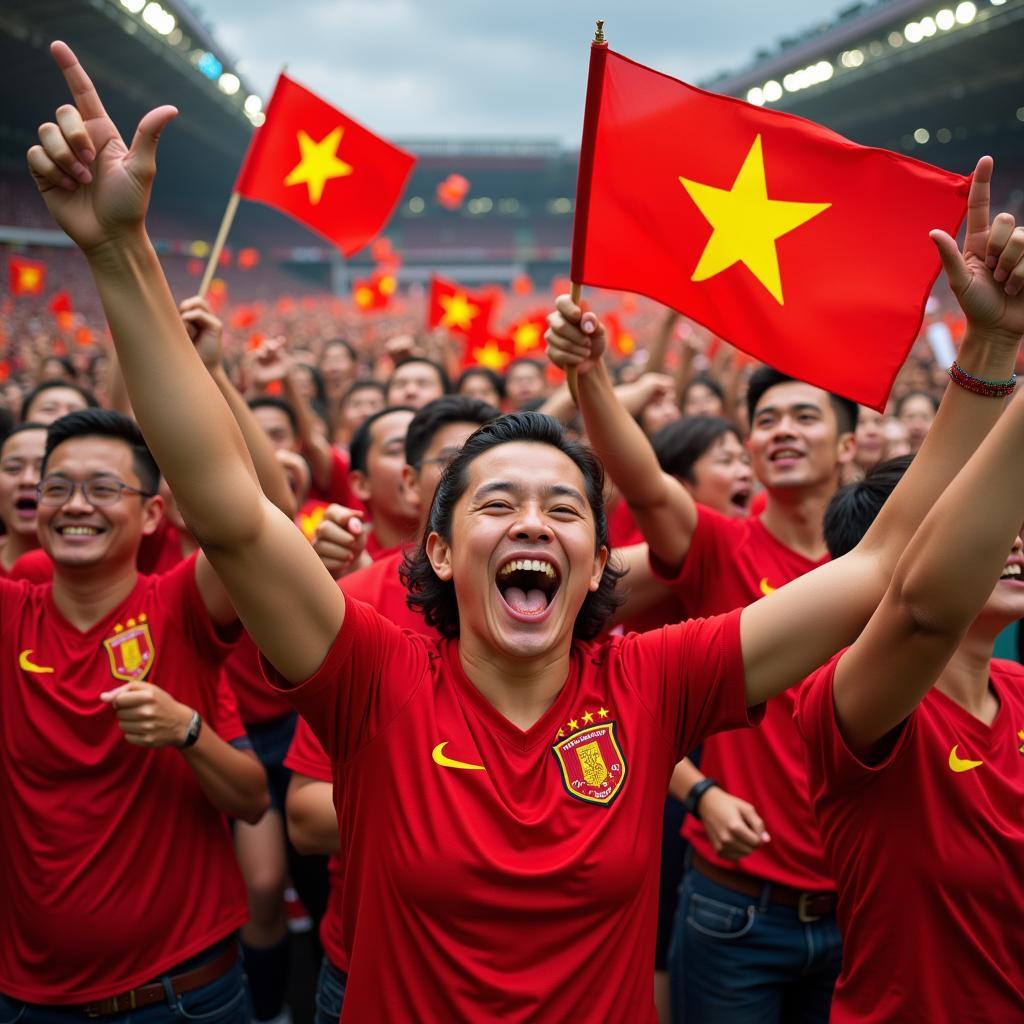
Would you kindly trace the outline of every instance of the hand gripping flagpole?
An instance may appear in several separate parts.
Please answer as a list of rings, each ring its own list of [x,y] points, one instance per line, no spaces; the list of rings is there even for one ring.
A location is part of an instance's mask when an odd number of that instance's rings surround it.
[[[603,29],[604,20],[597,20],[595,34],[592,45],[578,173],[571,270],[571,300],[576,306],[580,304],[582,286],[581,282],[589,207],[590,183],[593,161],[595,140],[603,81],[604,57],[607,51],[607,44]],[[566,368],[567,384],[573,401],[578,405],[578,373],[575,365]]]

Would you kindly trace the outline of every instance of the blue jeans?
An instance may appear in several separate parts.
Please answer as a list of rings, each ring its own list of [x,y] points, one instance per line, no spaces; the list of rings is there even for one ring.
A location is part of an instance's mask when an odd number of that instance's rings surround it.
[[[207,985],[181,995],[175,995],[169,984],[170,975],[164,975],[159,979],[168,991],[168,1001],[120,1014],[105,1015],[94,1019],[97,1024],[182,1024],[187,1021],[203,1024],[249,1024],[250,1018],[245,980],[240,957],[227,973]],[[88,1018],[78,1008],[29,1004],[0,994],[0,1024],[88,1024]]]
[[[325,955],[320,970],[316,994],[316,1011],[313,1024],[338,1024],[344,998],[347,975],[334,966]]]
[[[827,1024],[832,993],[841,968],[841,938],[834,914],[806,924],[798,919],[797,910],[769,903],[770,885],[766,885],[759,901],[716,884],[691,868],[684,877],[669,956],[674,1019],[696,1024]]]

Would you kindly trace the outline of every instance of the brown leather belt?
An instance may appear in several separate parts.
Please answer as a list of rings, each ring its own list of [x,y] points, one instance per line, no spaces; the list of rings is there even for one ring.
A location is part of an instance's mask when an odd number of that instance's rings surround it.
[[[694,852],[692,858],[692,867],[706,878],[718,885],[754,899],[761,900],[765,887],[769,886],[768,903],[795,909],[801,922],[809,923],[836,912],[837,895],[834,891],[819,892],[798,890],[787,886],[762,882],[750,876],[720,868]]]
[[[87,1016],[93,1018],[122,1013],[166,1001],[167,993],[162,983],[158,982],[141,986],[127,992],[77,1007]],[[225,975],[234,965],[238,956],[238,944],[232,941],[223,952],[212,960],[195,968],[170,977],[170,984],[174,994],[181,995],[209,984]]]

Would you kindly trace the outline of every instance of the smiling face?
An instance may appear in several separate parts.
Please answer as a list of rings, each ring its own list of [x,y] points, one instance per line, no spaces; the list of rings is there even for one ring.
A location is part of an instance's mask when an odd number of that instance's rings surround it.
[[[162,515],[163,503],[159,497],[148,498],[132,493],[124,493],[111,505],[97,508],[88,502],[78,487],[67,502],[58,507],[38,505],[38,530],[41,544],[57,566],[69,568],[133,568],[140,539],[156,530]],[[118,481],[140,490],[145,489],[134,469],[132,450],[126,443],[111,438],[87,436],[70,439],[60,444],[50,453],[43,480],[58,477],[80,484],[90,480]]]
[[[587,594],[598,589],[608,556],[607,547],[595,552],[595,525],[582,472],[568,456],[550,445],[530,441],[500,444],[478,456],[468,467],[467,487],[454,508],[450,543],[432,532],[426,550],[437,577],[453,581],[458,602],[461,637],[510,659],[529,659],[560,652],[571,643],[574,625]]]
[[[840,433],[836,416],[827,392],[802,382],[792,381],[772,386],[762,394],[754,413],[748,445],[755,475],[768,489],[814,487],[837,482],[839,468],[851,460],[855,451],[853,433]]]
[[[693,483],[683,480],[683,484],[697,502],[729,516],[744,517],[748,514],[753,484],[753,474],[748,453],[734,433],[727,431],[714,441],[692,466]]]
[[[8,437],[0,449],[0,517],[9,533],[18,535],[33,544],[36,536],[37,508],[36,487],[39,481],[46,440],[46,429],[27,429]]]
[[[352,471],[351,479],[354,492],[371,509],[371,517],[383,517],[393,523],[411,531],[418,524],[418,505],[410,502],[403,483],[403,472],[405,465],[405,435],[414,413],[408,410],[396,410],[379,417],[369,426],[370,442],[366,457],[366,471]]]
[[[993,625],[999,630],[1024,617],[1024,544],[1020,535],[1015,539],[1009,556],[1005,564],[1000,578],[975,621],[980,624]]]

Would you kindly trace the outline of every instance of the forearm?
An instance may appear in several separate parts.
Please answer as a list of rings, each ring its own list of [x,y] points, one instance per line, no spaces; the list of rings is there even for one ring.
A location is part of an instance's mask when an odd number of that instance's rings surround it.
[[[683,803],[694,786],[705,777],[689,758],[685,758],[676,765],[671,778],[668,791],[670,796]]]
[[[663,372],[666,354],[673,333],[680,315],[672,309],[663,319],[657,330],[650,346],[648,359],[644,372]]]
[[[148,237],[142,232],[131,238],[108,243],[87,254],[111,331],[131,403],[148,443],[191,529],[201,541],[230,546],[234,539],[254,529],[259,515],[259,489],[243,438],[227,406],[199,358],[185,330]]]
[[[269,805],[266,775],[262,766],[253,753],[236,749],[220,738],[209,724],[204,724],[197,742],[191,747],[182,751],[182,755],[195,775],[205,795],[214,806],[228,815],[254,824],[259,821]]]
[[[210,374],[226,402],[241,432],[255,470],[260,485],[265,495],[291,519],[296,513],[295,500],[290,488],[283,468],[277,459],[272,445],[265,431],[260,427],[247,403],[230,380],[224,368],[220,366]]]
[[[332,787],[330,783],[295,774],[290,782],[286,800],[286,813],[289,838],[298,851],[303,854],[330,854],[339,852],[340,842],[337,817],[333,802]]]

